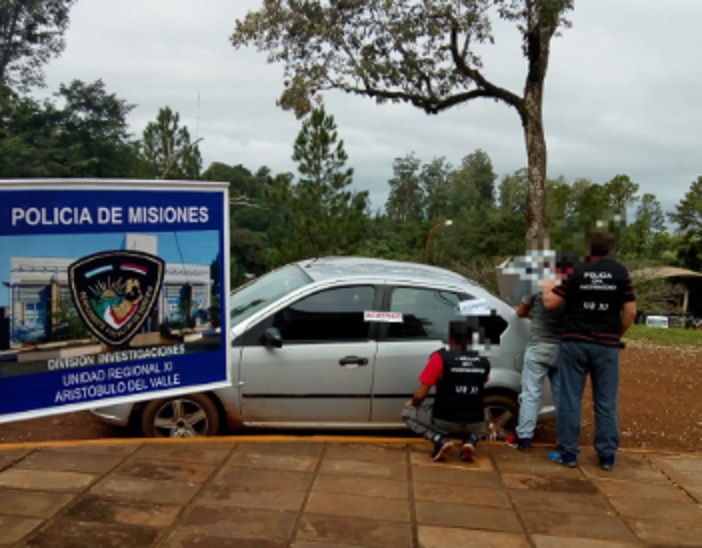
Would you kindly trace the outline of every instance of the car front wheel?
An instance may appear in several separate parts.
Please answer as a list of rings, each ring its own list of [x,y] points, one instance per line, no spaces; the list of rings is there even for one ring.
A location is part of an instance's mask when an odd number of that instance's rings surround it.
[[[509,396],[501,394],[489,394],[485,396],[484,403],[486,428],[485,435],[486,439],[492,441],[504,441],[515,433],[518,419],[519,409],[517,401],[513,398]]]
[[[144,436],[149,437],[172,437],[176,438],[202,436],[211,436],[219,433],[220,423],[220,416],[217,406],[209,396],[195,393],[171,398],[158,399],[148,402],[143,409],[141,424],[141,429]]]

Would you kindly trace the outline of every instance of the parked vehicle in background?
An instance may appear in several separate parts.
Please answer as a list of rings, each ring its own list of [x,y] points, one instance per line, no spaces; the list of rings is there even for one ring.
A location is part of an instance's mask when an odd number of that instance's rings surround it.
[[[668,317],[664,316],[656,315],[651,315],[646,317],[646,326],[650,327],[667,328],[669,327],[669,321]]]
[[[412,395],[420,372],[432,351],[447,343],[449,321],[461,318],[460,303],[474,299],[485,299],[493,313],[480,319],[485,339],[479,350],[491,360],[492,370],[485,397],[488,438],[507,438],[516,424],[524,352],[529,333],[528,321],[518,318],[512,307],[479,285],[451,271],[427,265],[357,257],[308,259],[287,265],[250,282],[232,293],[230,304],[233,349],[231,367],[232,386],[210,392],[100,408],[93,412],[106,421],[120,426],[135,425],[145,436],[176,437],[218,434],[223,428],[266,427],[333,429],[376,429],[405,428],[399,416],[404,402]],[[541,416],[554,414],[548,389]]]

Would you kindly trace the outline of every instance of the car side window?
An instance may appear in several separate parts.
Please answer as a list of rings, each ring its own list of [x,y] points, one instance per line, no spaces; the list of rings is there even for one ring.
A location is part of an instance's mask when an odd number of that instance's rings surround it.
[[[390,305],[390,311],[403,313],[403,323],[389,323],[388,339],[435,339],[448,342],[448,327],[450,321],[458,321],[466,319],[460,314],[459,301],[470,298],[470,296],[442,290],[426,288],[397,287],[392,290]]]
[[[364,320],[364,312],[373,309],[375,298],[375,288],[371,286],[350,286],[324,290],[301,299],[276,313],[273,318],[273,326],[280,331],[284,344],[299,342],[338,342],[369,339],[369,323]]]
[[[450,321],[463,321],[467,318],[460,313],[460,301],[475,298],[465,292],[461,294],[443,290],[427,288],[398,287],[393,289],[390,305],[390,310],[394,312],[401,312],[403,316],[403,322],[389,324],[388,340],[407,339],[439,339],[446,343],[448,342],[448,330]],[[472,317],[481,334],[480,340],[484,343],[499,345],[502,333],[509,327],[507,321],[501,316],[494,313],[488,316],[476,316]]]

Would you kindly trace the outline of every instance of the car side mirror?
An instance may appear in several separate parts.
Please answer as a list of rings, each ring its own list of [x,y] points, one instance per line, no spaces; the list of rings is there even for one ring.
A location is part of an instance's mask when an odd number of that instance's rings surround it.
[[[280,331],[274,327],[270,327],[266,329],[261,337],[261,341],[265,346],[270,347],[281,348],[283,345],[282,337]]]

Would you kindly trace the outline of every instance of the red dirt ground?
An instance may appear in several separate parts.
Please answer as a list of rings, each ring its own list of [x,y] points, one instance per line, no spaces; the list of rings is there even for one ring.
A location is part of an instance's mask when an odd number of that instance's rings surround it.
[[[702,452],[702,397],[697,383],[702,381],[702,347],[684,346],[660,346],[630,340],[621,355],[620,418],[622,447],[678,452]],[[127,436],[126,432],[103,424],[86,411],[0,425],[0,443],[93,439]],[[584,446],[591,445],[593,434],[593,412],[588,388],[583,409],[583,426],[581,441]],[[535,442],[554,443],[554,425],[546,423],[538,428]]]

